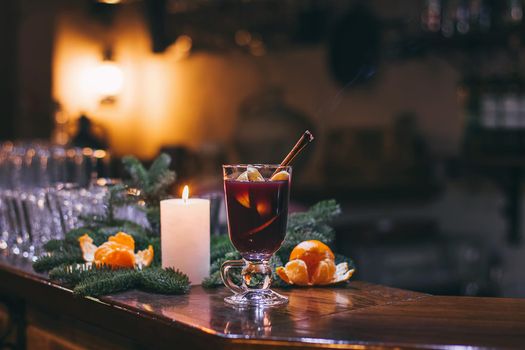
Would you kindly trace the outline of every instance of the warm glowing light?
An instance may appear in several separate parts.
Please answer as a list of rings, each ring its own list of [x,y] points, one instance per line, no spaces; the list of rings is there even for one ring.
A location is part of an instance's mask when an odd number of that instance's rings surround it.
[[[244,46],[249,45],[252,39],[252,37],[251,33],[245,30],[238,30],[235,34],[235,39],[236,43],[240,46]]]
[[[101,129],[110,141],[112,152],[106,156],[132,154],[142,159],[153,159],[163,145],[183,144],[191,148],[199,147],[202,141],[211,138],[220,143],[231,135],[237,106],[251,90],[252,74],[245,85],[244,80],[247,67],[232,67],[227,60],[215,58],[213,54],[204,53],[192,56],[192,37],[183,34],[163,55],[151,52],[151,40],[144,17],[139,6],[134,9],[133,5],[127,11],[116,11],[114,35],[111,45],[113,63],[103,60],[104,40],[98,24],[84,11],[72,14],[67,11],[57,17],[53,49],[53,98],[60,102],[65,123],[64,130],[58,130],[54,139],[65,145],[69,140],[68,131],[80,114],[86,114]],[[117,67],[117,81],[123,80],[117,96],[103,96],[109,92],[98,87],[100,79],[95,79],[100,66],[107,63]],[[237,76],[228,86],[227,91],[244,90],[240,94],[227,92],[235,100],[224,99],[222,94],[208,93],[217,87],[220,81],[230,81],[229,74]],[[204,127],[200,127],[204,115],[216,115],[213,106],[218,104],[227,110],[225,117],[205,119]],[[200,73],[205,73],[206,79],[200,79]],[[234,82],[241,81],[241,86]]]
[[[109,61],[103,61],[100,65],[94,68],[87,78],[88,84],[94,91],[102,97],[109,97],[118,95],[122,89],[124,81],[124,76],[122,70],[115,62]]]
[[[86,147],[82,149],[82,153],[83,155],[88,157],[92,156],[94,152],[93,151],[91,148],[87,147]]]
[[[191,38],[187,35],[180,35],[176,40],[170,49],[171,54],[172,53],[176,60],[181,60],[188,57],[191,52],[192,47],[193,43]]]
[[[121,3],[121,0],[99,0],[98,2],[106,4],[117,4]]]
[[[189,196],[189,187],[186,185],[185,185],[182,192],[182,198],[184,201],[185,203],[188,200]]]
[[[100,159],[105,158],[107,154],[105,150],[102,150],[98,149],[100,150],[95,150],[93,154],[95,158],[99,158]]]
[[[262,41],[262,40],[257,39],[250,41],[250,51],[252,55],[257,56],[262,56],[266,54],[266,49],[264,44]]]
[[[106,186],[108,184],[108,180],[104,178],[99,178],[96,180],[96,184],[99,186]]]
[[[33,156],[37,153],[36,152],[35,150],[31,148],[32,149],[27,150],[27,153],[26,154],[28,158],[30,158],[35,157]]]
[[[175,45],[178,47],[176,48],[184,52],[188,52],[191,50],[192,46],[192,38],[186,35],[180,35],[176,40]]]

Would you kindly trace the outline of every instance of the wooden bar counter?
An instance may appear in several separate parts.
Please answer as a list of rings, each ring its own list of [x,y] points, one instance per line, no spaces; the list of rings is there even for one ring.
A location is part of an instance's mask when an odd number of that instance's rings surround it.
[[[0,348],[12,345],[29,349],[264,349],[272,348],[287,349],[317,348],[356,349],[375,349],[412,348],[437,349],[525,349],[525,299],[514,299],[435,296],[355,281],[342,288],[301,288],[280,291],[291,299],[289,305],[280,308],[239,310],[226,305],[222,298],[230,292],[222,288],[210,291],[195,286],[188,295],[170,296],[131,291],[98,299],[75,297],[70,290],[48,280],[45,275],[34,273],[29,262],[19,259],[0,257],[0,301],[3,309],[0,313]]]

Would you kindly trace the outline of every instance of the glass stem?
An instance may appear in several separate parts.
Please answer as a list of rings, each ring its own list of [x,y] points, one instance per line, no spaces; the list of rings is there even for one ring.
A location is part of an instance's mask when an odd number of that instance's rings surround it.
[[[249,261],[245,260],[245,265],[241,273],[244,285],[247,291],[260,291],[269,289],[271,284],[272,278],[271,268],[266,260],[256,261]]]

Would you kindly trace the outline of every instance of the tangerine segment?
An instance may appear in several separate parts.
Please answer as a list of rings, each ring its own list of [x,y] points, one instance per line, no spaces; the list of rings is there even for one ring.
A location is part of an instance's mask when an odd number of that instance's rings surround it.
[[[286,273],[285,268],[281,266],[282,267],[277,267],[276,270],[277,275],[286,283],[288,284],[292,284]]]
[[[105,242],[99,247],[97,249],[94,254],[94,259],[96,263],[101,262],[104,258],[106,256],[112,251],[114,250],[121,245],[113,242]]]
[[[285,272],[291,284],[297,284],[295,285],[305,286],[309,285],[309,281],[308,268],[304,261],[297,259],[298,260],[289,261],[285,266]]]
[[[320,262],[326,259],[333,260],[336,258],[330,248],[325,244],[317,240],[309,240],[300,243],[291,252],[289,260],[291,261],[294,260],[299,259],[305,262],[308,268],[314,275],[316,271]]]
[[[325,259],[319,263],[316,271],[312,275],[310,280],[311,284],[316,285],[323,285],[330,284],[334,280],[336,269],[335,265],[334,260],[329,259]]]
[[[123,232],[119,232],[113,236],[109,237],[108,242],[114,242],[122,245],[133,251],[134,251],[135,247],[135,243],[133,237],[126,233]]]
[[[148,248],[137,252],[135,256],[135,261],[139,268],[146,267],[150,265],[153,260],[154,254],[153,248],[152,245],[149,245]]]
[[[135,257],[133,253],[127,250],[116,249],[118,250],[114,250],[104,257],[102,264],[108,265],[113,267],[122,268],[133,268],[135,265]]]
[[[125,267],[133,268],[135,264],[135,256],[132,250],[128,249],[127,247],[117,243],[108,241],[99,247],[95,252],[94,256],[96,264],[108,265],[109,266],[122,268]]]

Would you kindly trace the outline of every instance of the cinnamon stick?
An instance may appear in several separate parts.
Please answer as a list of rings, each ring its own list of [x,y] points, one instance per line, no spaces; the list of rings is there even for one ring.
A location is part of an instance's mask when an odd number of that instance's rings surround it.
[[[314,140],[314,137],[312,133],[308,130],[306,130],[299,139],[291,150],[280,164],[281,165],[277,168],[272,176],[279,172],[281,168],[290,165],[293,160],[308,144]]]

